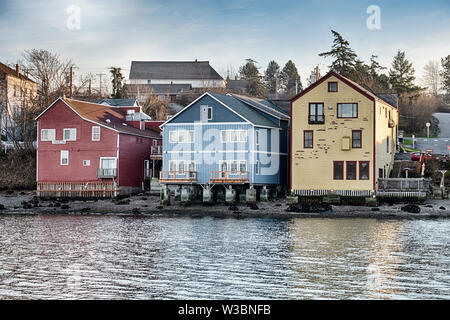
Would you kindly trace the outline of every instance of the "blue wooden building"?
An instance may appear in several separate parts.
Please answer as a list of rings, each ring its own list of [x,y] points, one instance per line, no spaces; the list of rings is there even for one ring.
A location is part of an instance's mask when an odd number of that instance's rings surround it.
[[[199,185],[203,187],[214,185],[238,186],[251,187],[286,185],[288,180],[288,138],[289,115],[284,111],[268,101],[231,94],[224,95],[206,92],[163,124],[161,125],[163,137],[163,167],[160,177],[160,182],[165,185]]]

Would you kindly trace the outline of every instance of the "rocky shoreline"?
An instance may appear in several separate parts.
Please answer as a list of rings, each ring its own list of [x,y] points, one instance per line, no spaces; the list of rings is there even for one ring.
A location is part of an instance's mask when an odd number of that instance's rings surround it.
[[[196,204],[185,206],[177,203],[166,206],[160,205],[159,196],[146,194],[142,194],[119,200],[115,199],[93,200],[41,200],[36,198],[32,192],[21,192],[10,194],[0,194],[0,215],[93,215],[137,216],[172,217],[180,216],[201,217],[205,216],[242,218],[253,217],[288,218],[298,217],[309,218],[365,218],[388,219],[419,219],[450,218],[450,200],[428,200],[424,203],[418,205],[415,209],[420,208],[420,212],[412,212],[404,211],[406,204],[381,205],[377,207],[358,206],[336,205],[331,206],[332,212],[326,213],[296,212],[289,212],[289,207],[283,199],[267,202],[258,202],[256,206],[251,206],[244,204],[237,204],[233,206],[222,204],[207,206]]]

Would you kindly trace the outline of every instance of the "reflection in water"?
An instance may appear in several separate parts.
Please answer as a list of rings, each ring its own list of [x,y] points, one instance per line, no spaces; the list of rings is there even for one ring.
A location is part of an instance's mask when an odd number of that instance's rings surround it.
[[[373,298],[449,298],[450,279],[449,222],[445,220],[427,221],[380,221],[369,219],[266,219],[160,218],[64,216],[0,216],[0,298],[119,299],[248,299]]]

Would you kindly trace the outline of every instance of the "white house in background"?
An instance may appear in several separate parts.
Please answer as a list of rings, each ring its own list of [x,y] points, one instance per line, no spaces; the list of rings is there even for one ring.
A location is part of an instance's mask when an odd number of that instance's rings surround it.
[[[179,84],[190,85],[193,89],[198,88],[224,88],[226,84],[225,80],[210,66],[209,61],[132,61],[129,78],[129,84],[151,85],[160,84]]]

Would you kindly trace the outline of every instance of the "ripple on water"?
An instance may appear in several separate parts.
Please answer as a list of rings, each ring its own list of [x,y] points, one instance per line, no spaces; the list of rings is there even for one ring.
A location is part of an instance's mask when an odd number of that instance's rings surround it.
[[[450,224],[448,220],[380,221],[368,219],[277,219],[151,218],[67,216],[1,216],[0,224],[0,298],[7,299],[74,299],[298,299],[413,298],[450,298]]]

